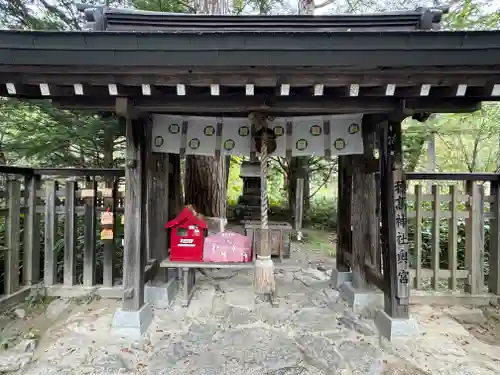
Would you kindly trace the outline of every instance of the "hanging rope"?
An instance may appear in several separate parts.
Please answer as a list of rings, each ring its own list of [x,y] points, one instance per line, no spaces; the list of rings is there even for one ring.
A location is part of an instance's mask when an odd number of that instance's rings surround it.
[[[225,179],[225,157],[224,152],[222,149],[220,152],[219,166],[218,177],[218,185],[222,192],[226,192]],[[220,197],[219,208],[220,212],[219,217],[219,231],[223,233],[225,229],[226,211],[226,199],[224,197]]]
[[[267,180],[268,171],[267,164],[268,160],[267,137],[267,121],[266,117],[259,113],[255,113],[251,115],[251,120],[257,129],[264,130],[261,132],[262,136],[260,144],[260,166],[261,188],[261,222],[260,245],[260,253],[257,257],[255,272],[255,285],[258,293],[267,294],[271,294],[275,291],[274,269],[271,257],[271,250],[269,240],[268,213],[268,203]]]

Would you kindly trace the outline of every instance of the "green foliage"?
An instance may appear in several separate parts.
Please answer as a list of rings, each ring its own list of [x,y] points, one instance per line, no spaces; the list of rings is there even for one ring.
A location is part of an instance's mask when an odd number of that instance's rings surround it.
[[[331,231],[336,229],[337,221],[337,204],[336,200],[332,199],[323,198],[319,198],[312,201],[310,211],[305,215],[304,222],[305,226],[326,231]]]

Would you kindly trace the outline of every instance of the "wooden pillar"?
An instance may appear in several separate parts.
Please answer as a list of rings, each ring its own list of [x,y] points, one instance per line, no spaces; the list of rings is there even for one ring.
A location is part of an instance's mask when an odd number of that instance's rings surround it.
[[[144,121],[131,119],[131,110],[129,101],[124,98],[117,98],[117,114],[122,115],[121,122],[125,123],[125,134],[126,138],[125,147],[126,158],[125,165],[125,210],[123,278],[124,294],[123,311],[137,311],[144,305],[144,272],[146,263],[145,238],[145,206],[145,166],[144,160],[145,126]]]
[[[337,216],[337,244],[336,267],[339,272],[348,272],[350,269],[347,259],[347,255],[351,253],[351,207],[352,179],[349,170],[349,161],[347,156],[338,156],[338,193]]]
[[[153,259],[159,262],[163,261],[167,256],[167,236],[165,228],[165,224],[169,221],[169,162],[168,153],[152,153],[152,122],[148,121],[146,130],[145,153],[147,178],[146,182],[147,186],[145,210],[147,214],[146,219],[146,244],[148,260]],[[160,268],[156,276],[159,280],[166,281],[166,269]]]
[[[375,180],[374,172],[372,167],[374,159],[374,135],[377,118],[370,115],[364,115],[362,125],[364,154],[351,156],[352,164],[351,170],[352,176],[352,202],[351,206],[353,235],[352,236],[352,265],[351,263],[353,287],[360,289],[367,288],[368,282],[366,277],[365,264],[374,264],[376,248],[376,237],[373,230],[377,220],[376,215],[376,203]]]
[[[182,208],[184,200],[182,195],[181,182],[181,159],[179,154],[168,154],[168,169],[169,173],[168,186],[168,195],[169,203],[168,207],[169,211],[169,220],[171,220],[177,216],[180,212]]]
[[[490,272],[488,280],[488,288],[490,292],[499,295],[500,293],[500,185],[498,180],[491,182],[490,195],[494,197],[494,201],[490,205],[490,212],[492,213],[493,219],[490,223]]]
[[[409,272],[406,201],[406,185],[404,177],[402,158],[401,122],[389,121],[381,123],[379,137],[380,173],[381,203],[381,214],[382,224],[381,233],[383,260],[383,270],[386,290],[384,291],[385,297],[385,313],[394,318],[409,318]]]

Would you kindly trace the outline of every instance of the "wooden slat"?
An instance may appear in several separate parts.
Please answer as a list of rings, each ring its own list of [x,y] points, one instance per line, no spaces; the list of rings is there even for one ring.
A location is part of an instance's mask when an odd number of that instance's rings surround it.
[[[458,246],[457,227],[457,195],[458,197],[457,188],[454,184],[449,187],[449,191],[452,198],[449,204],[449,208],[451,215],[448,224],[448,260],[450,272],[450,276],[448,284],[449,285],[449,289],[454,290],[457,288],[457,278],[458,258],[457,260],[458,253],[457,244]]]
[[[433,185],[432,188],[432,192],[434,197],[433,204],[433,210],[432,235],[432,242],[431,249],[432,265],[434,273],[431,283],[434,290],[437,290],[439,287],[439,280],[438,275],[440,267],[440,215],[439,192],[439,186]]]
[[[424,194],[423,193],[421,202],[433,202],[435,198],[433,194]],[[440,194],[439,197],[439,202],[448,202],[453,199],[452,198],[451,194]],[[470,200],[470,196],[466,194],[458,194],[457,197],[457,201],[462,202],[467,202]],[[412,194],[409,194],[407,198],[410,201],[415,201],[416,197]]]
[[[76,202],[75,194],[77,187],[76,182],[72,181],[67,181],[65,187],[65,195],[64,207],[65,211],[64,234],[64,286],[72,286],[76,284],[76,214],[75,210]]]
[[[406,174],[406,178],[409,180],[425,180],[458,181],[493,181],[498,180],[499,173],[476,173],[464,172],[466,173],[458,172],[445,173],[437,172],[411,172]]]
[[[44,264],[44,286],[53,286],[56,282],[56,255],[55,251],[56,247],[57,226],[56,207],[56,197],[57,183],[54,181],[48,181],[45,185],[46,192],[45,199],[45,215],[44,219],[45,223],[45,248],[44,255],[45,259]]]
[[[97,193],[96,193],[99,198],[105,197],[108,190],[110,190],[106,188],[98,187]],[[38,187],[36,194],[38,198],[45,199],[45,190]],[[85,189],[76,192],[75,195],[76,198],[85,198],[85,193],[86,193]],[[61,199],[61,200],[65,199],[65,192],[62,190],[58,190],[56,193],[56,197]],[[123,199],[125,195],[125,191],[120,189],[117,193],[117,198]],[[0,198],[8,198],[8,192],[4,190],[0,190]],[[24,189],[20,191],[22,196],[28,193]],[[80,183],[84,183],[83,179]],[[27,177],[28,180],[31,177]]]
[[[433,211],[424,211],[422,207],[421,218],[433,219],[435,215]],[[469,212],[462,211],[458,211],[456,215],[457,220],[458,219],[465,219],[469,217]],[[441,209],[440,214],[440,219],[447,219],[451,218],[451,212],[447,211],[442,211]],[[408,219],[412,219],[416,217],[416,213],[414,211],[408,213]]]
[[[96,211],[97,197],[95,193],[94,196],[90,196],[84,199],[84,240],[83,273],[83,282],[84,286],[89,287],[95,285],[96,278],[95,271],[96,261],[95,257],[96,239]],[[95,190],[97,189],[97,184],[95,181],[87,183],[86,189]]]
[[[23,280],[25,285],[32,285],[38,282],[40,278],[40,216],[37,212],[37,204],[40,199],[36,196],[36,192],[40,187],[40,175],[33,175],[26,178],[25,183],[27,188],[25,192],[25,202],[26,208],[24,218],[24,243],[23,266]]]
[[[19,271],[20,249],[20,200],[21,196],[20,191],[20,181],[12,180],[7,182],[9,197],[8,203],[9,215],[7,221],[6,242],[8,250],[6,254],[5,273],[5,294],[11,294],[15,292],[19,289]]]
[[[425,268],[420,269],[421,279],[426,279],[433,278],[435,274],[435,269]],[[437,274],[438,279],[448,279],[451,277],[452,271],[448,269],[440,269]],[[470,272],[467,270],[457,270],[455,273],[457,279],[465,279],[469,276]],[[416,277],[416,269],[411,269],[411,275]],[[419,288],[415,285],[415,289],[422,289],[421,287]]]
[[[416,210],[415,215],[416,221],[415,234],[415,238],[416,264],[416,277],[415,284],[417,289],[422,289],[422,207],[421,203],[422,191],[422,186],[418,184],[415,188],[415,193],[416,199],[415,204]]]

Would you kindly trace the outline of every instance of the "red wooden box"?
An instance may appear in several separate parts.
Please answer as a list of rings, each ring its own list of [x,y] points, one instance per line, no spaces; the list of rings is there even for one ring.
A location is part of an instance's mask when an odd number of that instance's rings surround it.
[[[207,226],[206,222],[196,217],[189,208],[185,208],[177,217],[165,225],[166,229],[170,231],[170,261],[201,262],[203,261],[203,253],[204,239],[207,233]]]

